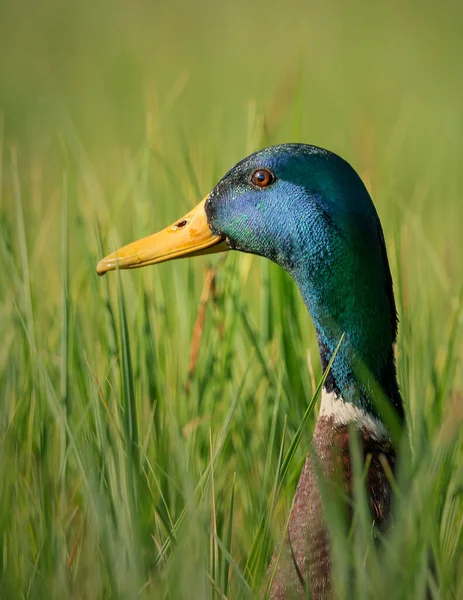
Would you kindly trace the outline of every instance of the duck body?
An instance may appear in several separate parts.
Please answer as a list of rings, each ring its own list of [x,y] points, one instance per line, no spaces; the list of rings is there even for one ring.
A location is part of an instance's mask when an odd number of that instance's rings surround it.
[[[269,574],[273,573],[275,562],[277,566],[270,594],[271,600],[285,600],[289,598],[306,598],[306,588],[310,588],[312,599],[328,599],[334,597],[331,579],[331,549],[320,487],[320,476],[326,482],[335,482],[336,487],[327,487],[328,493],[344,494],[344,498],[353,498],[352,482],[353,472],[350,453],[350,426],[355,425],[364,459],[369,456],[369,465],[366,481],[372,522],[383,534],[387,529],[391,499],[391,488],[382,463],[385,459],[393,473],[396,462],[395,449],[384,426],[379,422],[365,420],[363,414],[342,424],[336,395],[325,390],[322,397],[322,407],[314,430],[312,442],[312,455],[308,455],[298,483],[290,514],[287,537],[282,551],[277,547],[270,563]],[[350,521],[351,510],[339,496],[338,505],[346,511],[346,521]],[[313,457],[317,458],[318,471],[314,464]]]
[[[198,207],[161,232],[125,247],[100,262],[96,270],[101,274],[116,267],[131,268],[184,256],[234,249],[267,257],[285,269],[294,279],[315,325],[322,368],[326,367],[338,347],[324,386],[321,407],[313,438],[313,451],[309,453],[294,497],[287,537],[272,586],[271,597],[275,599],[304,597],[306,588],[310,588],[313,598],[330,598],[333,594],[330,573],[331,560],[330,543],[319,480],[336,481],[346,496],[351,497],[352,470],[349,439],[352,427],[357,430],[364,456],[371,456],[367,482],[372,519],[381,530],[387,526],[390,502],[390,487],[382,466],[384,457],[394,471],[395,450],[383,418],[384,409],[392,408],[399,420],[404,418],[403,406],[397,382],[393,348],[397,332],[397,317],[385,244],[379,219],[369,194],[353,168],[340,157],[324,149],[303,144],[284,144],[264,149],[243,159],[227,173]],[[271,573],[280,553],[276,551],[270,567]]]

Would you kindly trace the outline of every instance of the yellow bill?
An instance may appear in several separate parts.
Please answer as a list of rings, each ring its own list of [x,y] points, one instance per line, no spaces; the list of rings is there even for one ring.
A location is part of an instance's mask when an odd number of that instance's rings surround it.
[[[170,226],[154,234],[124,246],[115,252],[102,259],[97,266],[97,274],[102,275],[117,268],[124,269],[137,268],[166,261],[188,256],[195,256],[224,251],[229,249],[222,236],[214,235],[209,226],[205,210],[206,197],[194,209]]]

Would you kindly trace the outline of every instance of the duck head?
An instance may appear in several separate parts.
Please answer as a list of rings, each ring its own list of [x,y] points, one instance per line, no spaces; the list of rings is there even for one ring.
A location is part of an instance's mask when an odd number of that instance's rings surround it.
[[[385,245],[379,218],[366,188],[353,168],[340,157],[324,149],[304,144],[284,144],[264,149],[247,157],[234,166],[195,209],[162,231],[124,247],[99,262],[97,268],[99,275],[115,268],[134,268],[177,258],[233,249],[266,257],[283,267],[295,280],[315,324],[323,369],[327,364],[344,332],[345,336],[325,384],[327,392],[334,392],[337,397],[377,416],[377,411],[373,398],[379,386],[402,418],[403,411],[396,379],[393,349],[397,328],[397,318]]]

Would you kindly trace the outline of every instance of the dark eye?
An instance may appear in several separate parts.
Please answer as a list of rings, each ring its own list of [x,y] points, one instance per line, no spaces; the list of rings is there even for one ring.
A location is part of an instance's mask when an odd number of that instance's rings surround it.
[[[250,180],[252,184],[258,187],[263,188],[268,186],[272,184],[276,179],[274,175],[270,170],[266,169],[256,169],[251,176]]]

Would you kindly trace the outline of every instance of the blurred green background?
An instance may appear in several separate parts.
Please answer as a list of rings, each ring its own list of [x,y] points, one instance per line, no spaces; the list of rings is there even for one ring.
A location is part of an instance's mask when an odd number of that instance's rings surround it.
[[[120,244],[157,230],[185,213],[243,156],[267,144],[296,141],[324,146],[347,158],[371,190],[385,232],[399,312],[398,371],[406,406],[411,457],[405,463],[398,523],[386,560],[369,566],[376,575],[365,585],[365,554],[340,553],[338,569],[339,597],[353,597],[345,565],[358,576],[357,598],[420,598],[430,584],[435,598],[462,598],[462,556],[461,391],[463,387],[461,316],[463,193],[463,79],[461,75],[463,4],[459,2],[284,2],[140,1],[0,0],[0,437],[0,597],[8,598],[252,597],[261,587],[274,543],[280,538],[295,485],[311,436],[312,414],[286,476],[279,470],[320,376],[315,336],[304,306],[289,278],[260,258],[238,255],[212,261],[202,258],[121,275],[125,302],[115,273],[100,281],[94,272],[97,260]],[[216,286],[209,292],[198,355],[192,373],[188,372],[201,291],[212,267]],[[221,450],[211,464],[211,448]]]
[[[342,148],[354,131],[373,127],[380,146],[387,143],[400,117],[407,128],[402,137],[415,140],[404,144],[414,164],[427,155],[430,162],[438,158],[436,149],[445,141],[457,153],[455,132],[461,124],[462,85],[459,70],[461,46],[461,4],[447,2],[438,10],[433,3],[340,3],[292,2],[285,6],[280,3],[136,2],[17,2],[1,1],[1,106],[5,115],[5,132],[15,140],[44,143],[62,124],[60,111],[67,113],[87,148],[107,154],[110,143],[137,149],[145,136],[147,112],[151,114],[164,138],[175,146],[178,129],[182,128],[194,144],[220,136],[225,160],[233,160],[241,149],[236,138],[244,128],[250,101],[271,120],[278,133],[278,120],[300,91],[301,135]]]

